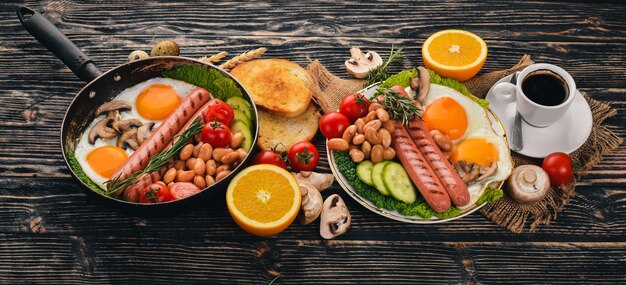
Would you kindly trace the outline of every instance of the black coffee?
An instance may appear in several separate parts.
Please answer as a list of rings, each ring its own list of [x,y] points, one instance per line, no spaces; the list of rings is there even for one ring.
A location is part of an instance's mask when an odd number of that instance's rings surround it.
[[[527,75],[522,83],[522,90],[526,96],[532,101],[538,104],[546,106],[556,106],[562,104],[567,99],[568,93],[565,81],[558,75],[548,71],[540,70]]]

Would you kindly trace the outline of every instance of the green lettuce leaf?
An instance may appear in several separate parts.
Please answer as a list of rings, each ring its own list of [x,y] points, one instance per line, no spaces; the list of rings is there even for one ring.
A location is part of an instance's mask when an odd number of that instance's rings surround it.
[[[396,85],[399,85],[405,88],[409,86],[409,78],[416,77],[418,77],[418,71],[415,67],[411,70],[404,70],[398,73],[391,76],[384,81],[380,84],[380,88],[389,88]]]
[[[488,187],[479,198],[475,204],[479,205],[485,202],[492,203],[493,203],[500,199],[503,195],[503,190],[490,187]]]
[[[486,108],[489,106],[489,102],[487,100],[479,98],[470,93],[466,86],[462,83],[456,80],[449,78],[444,78],[438,75],[436,72],[429,70],[430,75],[431,79],[431,83],[445,86],[449,87],[458,91],[462,94],[470,98],[481,106],[481,107]]]
[[[212,93],[213,96],[224,101],[231,97],[235,96],[244,97],[241,89],[237,87],[235,81],[230,78],[225,76],[217,70],[200,65],[183,65],[170,70],[166,70],[161,73],[163,77],[171,78],[181,80],[205,89]]]

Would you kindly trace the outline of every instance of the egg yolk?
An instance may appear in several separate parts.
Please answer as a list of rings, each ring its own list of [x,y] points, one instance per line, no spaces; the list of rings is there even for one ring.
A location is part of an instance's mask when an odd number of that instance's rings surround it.
[[[451,162],[455,163],[459,161],[464,161],[468,163],[476,163],[482,166],[489,166],[492,162],[496,162],[498,159],[498,152],[494,145],[484,139],[480,138],[472,138],[464,141],[457,145],[455,149],[453,150],[450,158]]]
[[[91,151],[86,157],[87,162],[92,169],[94,171],[101,176],[106,178],[110,178],[119,167],[124,163],[125,163],[128,157],[127,153],[121,148],[114,146],[102,146]]]
[[[423,119],[429,130],[438,130],[447,135],[450,139],[454,140],[463,136],[467,128],[467,116],[464,108],[455,100],[449,97],[442,97],[437,99],[427,106],[423,115]]]
[[[139,114],[143,117],[150,120],[161,120],[166,118],[180,104],[181,100],[174,89],[170,86],[163,84],[154,84],[142,91],[136,99],[136,107]]]

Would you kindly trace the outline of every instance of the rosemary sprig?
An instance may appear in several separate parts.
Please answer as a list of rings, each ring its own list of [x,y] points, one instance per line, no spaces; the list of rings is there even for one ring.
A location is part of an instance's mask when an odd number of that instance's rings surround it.
[[[369,71],[368,80],[364,86],[368,86],[375,83],[384,81],[386,79],[390,76],[388,68],[389,65],[395,63],[399,62],[403,57],[402,51],[404,47],[394,50],[394,45],[392,45],[389,55],[386,61],[382,64]]]
[[[201,122],[200,116],[197,116],[184,132],[174,137],[175,143],[168,149],[152,157],[151,158],[146,168],[133,174],[129,177],[122,181],[119,181],[119,176],[112,179],[104,183],[110,183],[105,192],[107,194],[114,193],[120,189],[124,189],[133,184],[140,176],[160,169],[166,166],[171,158],[178,154],[189,141],[192,138],[201,131],[204,126]]]
[[[418,118],[422,118],[422,106],[415,100],[402,96],[397,92],[388,88],[378,88],[375,96],[375,100],[382,105],[388,112],[391,119],[401,121],[403,125],[407,126],[411,120]],[[382,94],[383,98],[382,101],[377,98]]]

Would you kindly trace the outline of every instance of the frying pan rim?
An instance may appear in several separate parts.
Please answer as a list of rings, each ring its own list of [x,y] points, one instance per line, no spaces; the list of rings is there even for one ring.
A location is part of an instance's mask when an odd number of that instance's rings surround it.
[[[258,138],[258,110],[250,94],[244,86],[237,79],[224,69],[212,64],[192,58],[180,56],[161,56],[157,57],[152,57],[124,63],[116,66],[104,72],[81,88],[73,98],[66,110],[61,124],[60,141],[61,152],[66,165],[70,171],[72,176],[81,184],[83,188],[87,188],[91,192],[114,203],[131,207],[140,208],[146,208],[165,207],[163,206],[187,202],[192,199],[216,186],[220,186],[226,181],[232,179],[232,176],[239,172],[240,168],[247,164],[251,157],[252,151],[249,152],[239,165],[236,166],[230,174],[223,179],[210,186],[204,188],[199,192],[185,198],[161,203],[145,203],[131,202],[124,200],[115,198],[93,189],[80,179],[70,165],[65,147],[66,121],[68,120],[69,112],[75,104],[80,95],[87,91],[90,87],[105,76],[115,72],[124,67],[133,64],[142,64],[144,67],[148,62],[160,60],[185,60],[189,62],[206,66],[217,70],[222,74],[235,81],[240,88],[244,91],[251,104],[255,116],[254,138],[252,144],[252,149],[256,145]]]

